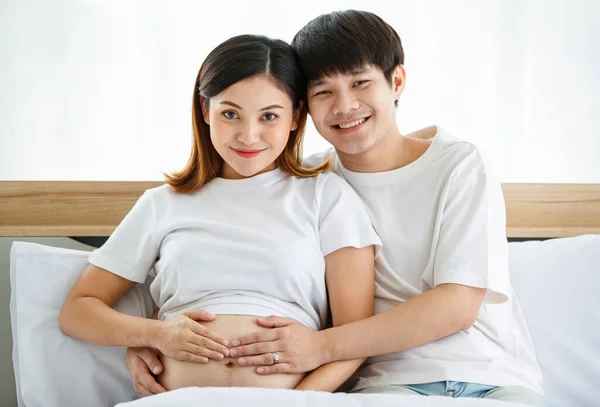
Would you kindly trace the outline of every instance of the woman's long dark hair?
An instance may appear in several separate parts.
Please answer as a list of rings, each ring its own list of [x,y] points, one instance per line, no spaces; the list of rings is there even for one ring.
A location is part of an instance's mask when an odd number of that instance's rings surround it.
[[[297,57],[291,46],[283,41],[256,35],[242,35],[231,38],[218,46],[207,56],[200,69],[195,82],[192,105],[192,118],[194,138],[190,157],[184,169],[173,174],[165,174],[166,180],[178,193],[187,193],[195,191],[220,174],[223,164],[223,160],[212,144],[210,136],[210,127],[205,123],[201,100],[209,105],[210,99],[241,80],[257,76],[262,76],[270,80],[290,97],[294,110],[301,108],[297,130],[291,131],[286,147],[276,161],[277,166],[288,174],[303,177],[312,177],[328,168],[329,161],[315,168],[305,168],[301,166],[303,134],[307,116],[306,84],[300,69]]]

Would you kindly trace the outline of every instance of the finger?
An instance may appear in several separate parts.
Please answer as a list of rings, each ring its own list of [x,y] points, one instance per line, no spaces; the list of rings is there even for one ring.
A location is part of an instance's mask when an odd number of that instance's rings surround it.
[[[278,340],[280,337],[278,330],[266,330],[252,333],[244,336],[237,339],[232,340],[231,344],[235,347],[256,343],[272,341]],[[231,355],[231,349],[230,352]]]
[[[156,381],[155,380],[145,386],[147,390],[148,390],[151,395],[166,392],[166,389]]]
[[[248,345],[237,347],[230,350],[230,357],[251,356],[262,355],[268,353],[274,352],[281,351],[280,344],[276,341],[269,342],[263,342],[255,343]]]
[[[162,364],[158,358],[155,352],[154,352],[148,348],[144,348],[137,352],[137,356],[143,361],[154,374],[159,374],[162,372],[163,368]]]
[[[147,389],[140,383],[136,383],[136,386],[135,384],[134,389],[136,393],[139,397],[146,397],[152,395],[152,393],[150,393],[148,389]]]
[[[212,332],[201,326],[193,327],[193,331],[185,338],[188,342],[207,349],[212,351],[212,353],[218,353],[224,356],[229,356],[229,348],[218,343],[213,340],[205,335],[208,332]]]
[[[223,360],[225,356],[221,353],[213,351],[204,347],[203,345],[199,345],[191,342],[184,345],[184,350],[191,353],[215,360]]]
[[[143,391],[148,393],[147,395],[155,394],[166,391],[156,380],[155,377],[150,374],[142,374],[144,375],[139,375],[138,380],[138,384],[143,387]]]
[[[208,322],[213,320],[217,317],[215,315],[210,313],[203,310],[192,310],[194,311],[189,311],[184,313],[186,316],[193,320],[198,321]]]
[[[295,373],[293,369],[291,364],[287,363],[279,363],[269,366],[262,366],[256,369],[256,372],[261,375],[281,374],[286,373]]]
[[[274,364],[273,353],[265,353],[265,354],[254,356],[239,358],[238,362],[240,366],[269,366]],[[278,352],[280,358],[278,363],[281,363],[283,360],[282,354]]]
[[[180,351],[175,355],[174,359],[181,361],[191,362],[196,363],[205,364],[209,361],[207,357],[197,355],[197,354],[186,351]]]
[[[282,317],[274,316],[269,316],[265,318],[257,318],[257,322],[260,326],[274,328],[284,327],[293,324],[298,323],[298,321],[291,318]]]
[[[142,382],[141,378],[146,377],[144,376],[152,377],[152,372],[147,364],[141,357],[141,352],[136,352],[135,358],[130,366],[128,363],[128,367],[134,383],[140,383]]]
[[[227,347],[229,343],[226,339],[210,330],[198,323],[196,323],[191,325],[191,330],[198,335],[202,336],[208,339],[214,343],[210,348],[226,355],[228,351]]]

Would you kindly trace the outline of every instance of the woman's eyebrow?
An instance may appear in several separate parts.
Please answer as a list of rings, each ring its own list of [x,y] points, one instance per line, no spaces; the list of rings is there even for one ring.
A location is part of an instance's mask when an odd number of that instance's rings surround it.
[[[240,110],[243,110],[243,108],[235,103],[230,101],[225,100],[225,101],[220,102],[220,104],[229,105],[236,108]],[[274,104],[262,108],[260,111],[263,111],[277,108],[282,109],[284,108],[280,105]]]
[[[259,110],[262,111],[278,108],[281,109],[283,109],[283,107],[279,105],[275,104],[274,104],[265,107]]]
[[[220,104],[229,105],[234,107],[240,110],[243,110],[243,108],[235,103],[230,101],[224,100],[226,101],[221,101]]]

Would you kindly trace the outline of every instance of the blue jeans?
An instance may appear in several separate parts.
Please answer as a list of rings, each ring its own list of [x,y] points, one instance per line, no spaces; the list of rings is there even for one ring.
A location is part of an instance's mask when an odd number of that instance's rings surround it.
[[[378,394],[394,394],[417,395],[432,396],[467,397],[493,399],[520,403],[539,407],[543,407],[543,396],[531,390],[521,386],[502,386],[502,387],[472,383],[449,381],[407,385],[390,385],[369,387],[356,391],[356,393],[367,394],[377,393]]]

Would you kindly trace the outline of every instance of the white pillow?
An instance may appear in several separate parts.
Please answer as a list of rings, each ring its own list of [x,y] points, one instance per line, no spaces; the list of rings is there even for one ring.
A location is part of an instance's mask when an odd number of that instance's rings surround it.
[[[68,292],[88,264],[87,259],[91,252],[51,247],[32,243],[14,242],[11,249],[10,262],[11,297],[10,307],[13,338],[13,359],[19,407],[61,407],[68,406],[105,407],[136,398],[131,382],[131,377],[124,361],[125,347],[102,347],[84,343],[63,334],[59,327],[59,313]],[[152,314],[153,305],[147,282],[143,285],[137,285],[124,296],[114,308],[128,314],[147,317]]]
[[[546,393],[547,407],[570,406],[597,406],[600,400],[600,312],[600,235],[587,235],[571,238],[553,239],[544,241],[510,242],[510,262],[512,283],[528,324],[538,359],[544,375],[544,389]]]

